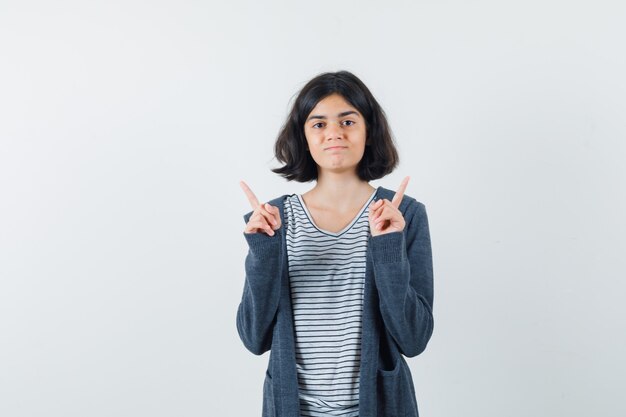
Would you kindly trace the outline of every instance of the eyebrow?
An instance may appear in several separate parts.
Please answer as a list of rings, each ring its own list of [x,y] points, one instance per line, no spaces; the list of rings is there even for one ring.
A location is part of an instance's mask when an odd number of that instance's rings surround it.
[[[350,114],[354,114],[358,116],[358,114],[356,111],[350,110],[349,111],[345,111],[338,114],[337,117],[343,117]],[[312,116],[308,117],[306,121],[308,121],[312,119],[326,119],[326,116],[322,115],[310,115]]]

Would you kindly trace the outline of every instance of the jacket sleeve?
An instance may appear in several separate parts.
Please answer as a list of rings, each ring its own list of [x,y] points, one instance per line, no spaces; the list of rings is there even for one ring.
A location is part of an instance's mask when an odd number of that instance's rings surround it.
[[[264,233],[243,234],[249,247],[245,262],[245,278],[242,298],[237,311],[236,324],[239,335],[246,349],[259,356],[271,348],[272,336],[279,300],[281,279],[280,275],[281,261],[281,235],[278,229],[272,237]],[[250,212],[243,216],[246,224],[252,212]]]
[[[411,218],[406,219],[405,230],[376,236],[370,236],[374,269],[374,277],[379,296],[379,303],[382,319],[387,330],[395,341],[402,354],[408,357],[415,357],[424,351],[433,332],[434,327],[433,314],[433,271],[431,245],[427,215],[423,203],[413,200],[410,204],[416,205]]]

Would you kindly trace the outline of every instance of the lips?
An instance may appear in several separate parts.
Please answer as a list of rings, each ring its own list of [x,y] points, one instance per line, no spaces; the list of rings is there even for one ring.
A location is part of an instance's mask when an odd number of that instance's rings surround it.
[[[334,147],[325,148],[325,150],[339,149],[343,149],[347,147],[345,146],[332,146]]]

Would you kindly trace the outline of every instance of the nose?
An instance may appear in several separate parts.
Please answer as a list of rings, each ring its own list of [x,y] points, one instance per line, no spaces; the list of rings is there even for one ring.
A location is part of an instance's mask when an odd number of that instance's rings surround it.
[[[336,139],[343,138],[343,131],[341,127],[338,123],[332,123],[328,122],[326,130],[325,132],[326,136],[326,139]]]

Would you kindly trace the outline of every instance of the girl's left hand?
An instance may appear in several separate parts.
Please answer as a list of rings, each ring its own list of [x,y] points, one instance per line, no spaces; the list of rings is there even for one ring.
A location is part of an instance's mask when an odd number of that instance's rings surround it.
[[[405,220],[398,208],[402,199],[410,177],[406,176],[403,180],[392,200],[385,199],[381,199],[369,205],[369,223],[372,236],[376,236],[404,230],[405,224]]]

